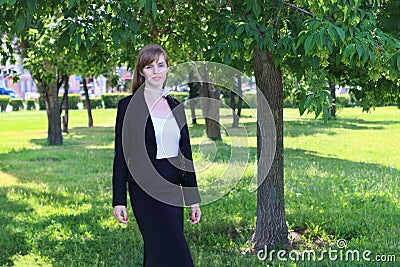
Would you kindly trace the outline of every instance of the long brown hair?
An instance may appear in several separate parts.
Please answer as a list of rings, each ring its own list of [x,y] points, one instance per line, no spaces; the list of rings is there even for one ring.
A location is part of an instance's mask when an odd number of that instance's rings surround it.
[[[169,66],[169,62],[167,54],[164,49],[160,46],[155,44],[151,44],[143,47],[139,52],[136,62],[133,75],[132,86],[132,95],[145,81],[144,77],[139,73],[144,69],[144,67],[150,64],[154,61],[158,60],[160,55],[164,55],[166,64],[168,68]],[[164,87],[166,83],[166,80],[163,85]]]

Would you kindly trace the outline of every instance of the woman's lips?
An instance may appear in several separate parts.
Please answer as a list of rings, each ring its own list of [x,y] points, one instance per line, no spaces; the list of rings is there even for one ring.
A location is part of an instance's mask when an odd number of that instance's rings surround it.
[[[162,77],[156,76],[151,78],[154,80],[159,81],[161,78]]]

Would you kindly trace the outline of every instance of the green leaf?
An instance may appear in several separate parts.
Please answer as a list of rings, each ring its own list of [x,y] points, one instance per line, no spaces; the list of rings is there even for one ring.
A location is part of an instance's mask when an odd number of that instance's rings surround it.
[[[238,37],[243,33],[245,28],[243,24],[242,24],[238,26],[237,33],[236,33]]]
[[[345,33],[342,28],[338,27],[335,27],[336,30],[339,36],[342,41],[343,43],[345,39]]]
[[[350,51],[350,62],[354,56],[356,52],[355,46],[356,45],[352,44],[352,49]]]
[[[315,43],[314,36],[315,35],[312,35],[308,36],[304,44],[305,53],[306,55],[310,54],[313,48]]]
[[[250,28],[248,24],[244,24],[246,25],[244,26],[245,28],[245,32],[246,30],[247,37],[251,37],[253,34],[253,32]]]
[[[365,50],[363,52],[362,58],[362,62],[364,65],[367,61],[369,57],[369,53]]]
[[[23,30],[25,26],[25,17],[21,14],[20,13],[17,17],[16,22],[16,30],[17,34],[21,33]]]
[[[333,47],[331,41],[327,40],[326,44],[330,53],[332,53],[333,49]]]
[[[304,104],[305,100],[306,99],[301,99],[299,102],[299,112],[301,117],[304,113],[306,109]]]
[[[151,0],[149,1],[145,1],[145,9],[144,13],[147,14],[150,12],[151,4]]]
[[[315,114],[315,118],[319,118],[318,117],[320,114],[322,110],[322,106],[321,103],[318,103],[316,106]]]
[[[360,58],[361,60],[361,58],[363,54],[363,50],[360,44],[356,44],[356,48],[359,60]]]
[[[257,45],[259,43],[260,37],[259,39],[259,35],[260,34],[256,33],[254,35]]]
[[[350,37],[353,38],[354,36],[354,32],[352,28],[349,28]]]
[[[400,53],[397,57],[397,68],[400,72]]]
[[[228,22],[225,27],[225,34],[226,32],[229,36],[231,33],[231,29],[232,29],[230,24]]]
[[[311,94],[307,96],[305,102],[304,101],[304,106],[305,108],[309,108],[312,103],[314,99],[314,95],[312,94]]]
[[[255,0],[253,4],[253,11],[256,18],[259,18],[261,13],[261,8],[257,0]]]
[[[276,68],[280,65],[282,61],[282,57],[274,57],[273,59],[274,65]]]
[[[224,58],[224,63],[228,65],[231,64],[231,59],[229,55],[225,55]]]
[[[319,33],[319,41],[317,43],[317,47],[319,42],[321,45],[322,46],[317,48],[321,49],[323,44],[324,44],[325,30],[325,28],[322,28]]]
[[[329,92],[325,90],[321,90],[320,93],[321,97],[323,98],[326,103],[326,104],[330,105],[330,104],[332,101],[332,97]]]
[[[345,5],[344,8],[343,12],[344,14],[344,21],[346,21],[348,17],[351,10],[348,5]]]
[[[252,2],[255,0],[247,0],[246,3],[246,11],[250,11],[253,7],[254,3]]]
[[[315,36],[317,47],[319,49],[321,49],[323,45],[323,43],[322,39],[321,34],[314,34]]]
[[[157,6],[156,1],[153,1],[152,4],[152,13],[154,20],[156,18],[157,14]]]
[[[30,12],[33,12],[35,8],[36,2],[36,0],[29,0],[31,1],[27,1],[28,8]]]
[[[351,44],[347,45],[343,53],[343,57],[345,58],[349,57],[351,60],[352,55],[354,55],[355,51],[355,46],[354,44]]]
[[[369,54],[370,54],[370,57],[372,65],[374,65],[375,61],[375,56],[373,52],[371,50]]]
[[[36,29],[31,28],[28,30],[28,34],[30,35],[34,35],[38,34],[38,30]]]
[[[336,40],[335,34],[335,30],[334,26],[330,25],[327,30],[328,30],[328,33],[332,41],[335,42]]]
[[[312,57],[310,61],[311,67],[313,70],[317,70],[320,66],[320,60],[318,56],[313,56],[315,57]]]
[[[301,46],[299,45],[303,45],[305,38],[306,40],[307,35],[302,35],[298,40],[295,48],[297,49]]]
[[[73,9],[74,3],[75,5],[75,0],[69,0],[68,7],[69,11],[72,7]]]

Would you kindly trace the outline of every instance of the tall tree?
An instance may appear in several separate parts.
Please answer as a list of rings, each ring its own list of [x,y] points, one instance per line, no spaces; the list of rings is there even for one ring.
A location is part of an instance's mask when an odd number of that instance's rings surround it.
[[[224,1],[201,4],[208,12],[204,14],[208,37],[210,36],[210,49],[204,52],[203,56],[207,59],[230,63],[237,53],[251,55],[253,59],[254,73],[261,96],[266,98],[271,108],[276,128],[276,146],[273,161],[268,173],[264,176],[268,166],[265,160],[259,157],[258,168],[259,182],[256,229],[253,238],[255,249],[262,249],[266,246],[287,245],[288,230],[286,224],[284,208],[283,167],[283,126],[282,104],[283,98],[282,67],[294,70],[298,80],[303,82],[303,90],[299,90],[300,112],[314,112],[317,118],[321,113],[327,120],[331,103],[330,92],[326,85],[331,71],[329,57],[351,69],[367,69],[371,72],[367,77],[372,79],[374,75],[387,79],[392,76],[386,74],[397,71],[398,65],[391,64],[387,72],[382,67],[398,58],[399,40],[379,30],[375,17],[380,7],[380,1],[342,1],[338,0],[324,1],[282,1],[274,0],[268,1],[249,0],[245,1]],[[261,134],[266,123],[263,116],[266,111],[258,104],[258,155],[260,156],[267,147],[262,143],[271,143],[269,139],[274,137]]]
[[[360,69],[369,71],[366,79],[377,81],[381,79],[392,80],[397,74],[400,63],[398,59],[399,40],[379,29],[375,18],[387,1],[333,0],[322,1],[304,0],[271,0],[267,1],[255,0],[229,1],[191,1],[183,3],[174,1],[165,1],[157,6],[155,1],[142,1],[150,7],[143,14],[148,29],[152,30],[151,37],[162,41],[168,49],[175,48],[179,51],[196,51],[193,59],[218,61],[231,65],[247,73],[254,73],[259,91],[259,99],[266,98],[272,111],[273,121],[268,122],[276,126],[276,138],[267,134],[268,109],[258,103],[258,176],[259,186],[258,191],[256,228],[253,238],[255,249],[262,249],[266,246],[288,245],[288,230],[286,224],[284,205],[283,148],[283,91],[282,68],[292,71],[302,85],[298,91],[300,113],[313,112],[317,117],[322,114],[326,121],[329,116],[329,109],[332,103],[332,99],[327,83],[333,75],[338,66],[344,66],[349,70]],[[268,148],[275,152],[270,163],[263,156]],[[361,78],[362,71],[347,76],[354,81]],[[377,85],[362,88],[362,91],[378,91]],[[383,66],[387,66],[390,62],[388,71],[384,71]],[[269,147],[276,142],[275,148]]]
[[[68,1],[68,6],[63,0],[37,1],[21,1],[9,0],[0,2],[2,10],[0,17],[2,21],[1,32],[10,37],[4,39],[9,49],[8,53],[3,53],[4,57],[12,57],[13,52],[20,53],[24,59],[24,67],[28,69],[36,81],[41,97],[45,101],[48,120],[48,143],[53,145],[62,144],[61,124],[58,99],[58,92],[61,85],[61,76],[75,73],[79,71],[79,65],[75,64],[77,58],[83,58],[81,64],[93,67],[87,59],[89,54],[95,55],[100,61],[112,64],[103,64],[105,73],[116,61],[110,62],[108,54],[94,54],[99,51],[98,47],[102,47],[104,51],[111,51],[121,63],[127,61],[120,52],[123,47],[132,47],[136,45],[135,36],[137,29],[136,16],[138,9],[133,10],[131,1],[97,1],[93,3],[89,1]],[[11,44],[14,36],[18,39],[19,49],[15,49]],[[103,48],[108,46],[108,50]],[[100,64],[96,64],[97,69]]]

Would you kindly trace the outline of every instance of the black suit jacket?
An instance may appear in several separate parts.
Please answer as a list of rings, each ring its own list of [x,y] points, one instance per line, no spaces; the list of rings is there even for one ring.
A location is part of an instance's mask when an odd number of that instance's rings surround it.
[[[143,93],[143,88],[139,88],[134,94],[119,101],[115,129],[115,145],[112,184],[113,182],[113,206],[120,205],[126,205],[127,201],[127,183],[133,183],[140,184],[143,177],[153,176],[157,176],[152,165],[156,159],[157,147],[154,129],[152,121],[149,115],[149,111]],[[180,129],[181,138],[179,144],[179,156],[171,160],[174,165],[183,170],[180,171],[181,177],[179,190],[183,193],[185,204],[190,205],[200,202],[200,196],[198,191],[195,172],[192,160],[192,154],[184,107],[180,102],[167,94],[166,99],[172,111]]]

